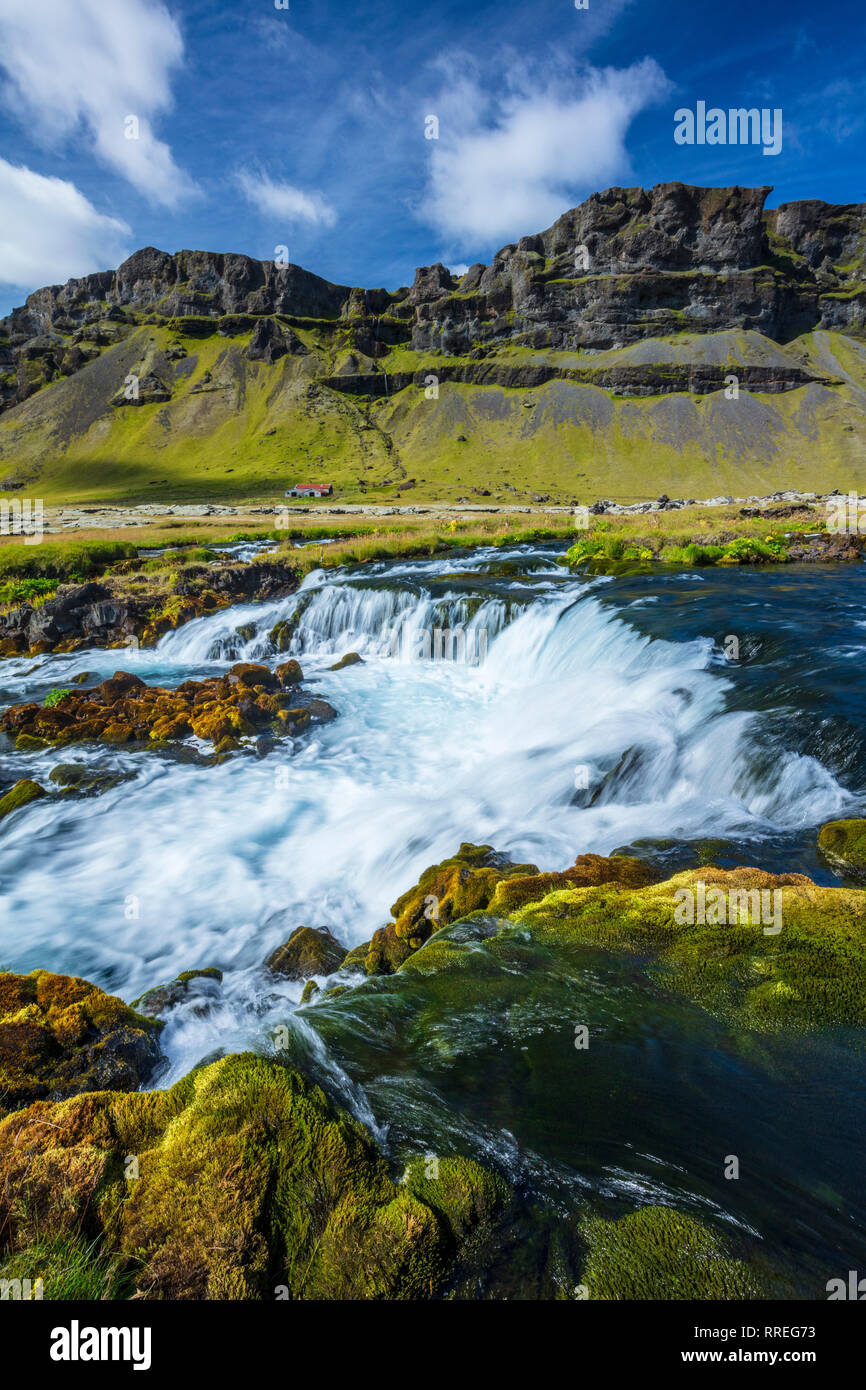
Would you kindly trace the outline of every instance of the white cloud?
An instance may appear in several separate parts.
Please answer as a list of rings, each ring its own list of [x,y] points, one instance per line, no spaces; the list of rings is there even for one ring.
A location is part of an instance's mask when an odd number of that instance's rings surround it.
[[[633,119],[643,109],[664,97],[671,86],[655,60],[646,59],[625,69],[584,69],[577,82],[565,83],[560,75],[550,84],[532,89],[524,74],[522,87],[491,100],[474,79],[455,79],[427,110],[439,116],[439,140],[431,142],[431,166],[427,193],[421,208],[422,216],[461,249],[484,247],[544,229],[579,199],[630,172],[625,136]]]
[[[0,62],[7,72],[7,99],[26,118],[37,139],[50,146],[86,130],[99,157],[148,197],[171,208],[194,189],[190,179],[176,164],[168,145],[154,136],[150,120],[172,106],[170,75],[183,58],[183,43],[179,28],[160,0],[4,0],[0,9]],[[127,138],[129,115],[138,118],[137,138]]]
[[[330,227],[335,224],[337,217],[335,208],[318,192],[306,192],[290,184],[273,182],[266,174],[252,174],[243,170],[237,176],[237,182],[249,201],[262,212],[288,226],[300,223]]]
[[[8,285],[29,290],[36,286],[65,282],[69,278],[113,267],[127,257],[130,229],[126,223],[99,213],[71,182],[41,175],[23,166],[17,167],[0,158],[0,281]]]

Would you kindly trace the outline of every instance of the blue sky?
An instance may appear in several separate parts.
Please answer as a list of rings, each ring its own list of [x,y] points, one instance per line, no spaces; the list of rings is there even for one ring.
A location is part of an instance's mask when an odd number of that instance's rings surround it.
[[[675,180],[707,185],[773,185],[769,204],[814,196],[832,202],[862,202],[866,114],[863,11],[860,3],[735,0],[713,7],[690,0],[589,0],[585,10],[568,0],[371,0],[365,4],[338,0],[276,0],[1,0],[0,22],[0,314],[40,286],[115,265],[138,246],[240,251],[267,259],[287,245],[289,259],[339,283],[394,287],[411,282],[415,267],[441,259],[454,268],[486,260],[502,245],[543,228],[597,188]],[[752,145],[677,145],[673,112],[701,101],[709,106],[781,108],[784,143],[775,157]],[[424,138],[428,116],[438,119],[438,139]]]

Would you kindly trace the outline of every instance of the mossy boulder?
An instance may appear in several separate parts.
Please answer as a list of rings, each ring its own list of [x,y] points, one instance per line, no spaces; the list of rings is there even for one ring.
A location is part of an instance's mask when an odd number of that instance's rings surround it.
[[[854,878],[861,879],[866,878],[866,819],[848,819],[825,823],[821,828],[818,838],[818,847],[826,859],[835,867]]]
[[[295,661],[278,668],[283,677],[258,663],[237,663],[224,674],[200,681],[187,680],[174,689],[147,685],[132,673],[119,671],[93,689],[65,691],[62,702],[49,708],[31,703],[9,706],[0,717],[0,728],[17,739],[32,738],[57,747],[86,742],[161,744],[182,742],[194,736],[224,752],[242,747],[240,740],[297,733],[315,723],[329,722],[337,712],[326,702],[293,689],[301,671]]]
[[[297,660],[291,660],[277,666],[274,670],[282,688],[287,688],[301,683],[304,679],[301,666]]]
[[[292,980],[305,980],[314,975],[329,975],[341,966],[347,955],[347,949],[340,944],[327,927],[316,929],[300,925],[291,935],[287,942],[276,949],[266,960],[266,967],[274,973]]]
[[[376,931],[370,941],[350,952],[343,964],[350,969],[363,968],[367,974],[388,974],[394,971],[438,929],[474,911],[487,907],[502,880],[538,874],[537,866],[530,864],[514,864],[487,844],[478,846],[464,841],[455,855],[425,870],[416,885],[401,896],[392,906],[393,921]]]
[[[363,664],[363,658],[356,652],[349,652],[343,656],[340,660],[328,668],[331,671],[338,671],[355,664]]]
[[[122,1096],[105,1092],[50,1105],[41,1102],[0,1122],[0,1225],[12,1254],[28,1247],[43,1229],[81,1232],[97,1243],[102,1253],[128,1260],[139,1297],[166,1299],[415,1299],[433,1297],[446,1281],[472,1224],[493,1217],[501,1187],[466,1159],[441,1159],[442,1191],[419,1180],[395,1185],[368,1132],[298,1073],[266,1058],[240,1053],[200,1067],[169,1090]],[[27,1204],[14,1203],[10,1194],[27,1190]]]
[[[221,983],[224,972],[214,967],[184,971],[168,983],[152,988],[133,1001],[131,1007],[149,1017],[158,1017],[180,1004],[188,1002],[191,993],[200,997],[195,1011],[203,1014],[208,1011],[215,987]],[[193,984],[198,981],[210,982],[203,990]]]
[[[301,995],[300,1004],[304,1005],[309,1003],[321,992],[320,987],[314,979],[308,979],[305,984]]]
[[[715,1232],[691,1216],[666,1206],[648,1206],[615,1221],[596,1216],[585,1217],[579,1229],[590,1250],[580,1279],[590,1300],[728,1300],[773,1298],[771,1279],[756,1263],[731,1255],[722,1239]]]
[[[49,746],[48,740],[30,735],[21,733],[15,738],[15,749],[19,752],[35,752],[40,751]]]
[[[46,795],[44,788],[38,783],[31,779],[22,779],[17,782],[7,794],[0,799],[0,820],[17,810]]]
[[[161,1061],[159,1041],[160,1024],[141,1016],[119,999],[78,978],[38,970],[26,975],[0,972],[0,1108],[14,1109],[40,1099],[54,1100],[92,1090],[133,1090],[147,1080]]]
[[[110,789],[134,777],[134,772],[105,772],[85,764],[63,763],[54,767],[49,774],[49,780],[62,789],[63,793],[91,796]]]
[[[560,873],[537,873],[510,877],[499,882],[489,904],[489,911],[506,916],[527,903],[540,900],[558,889],[599,886],[608,883],[637,888],[659,881],[660,874],[650,865],[640,859],[626,856],[606,857],[595,854],[584,854],[577,857],[572,867]]]
[[[721,869],[708,867],[677,874],[663,882],[632,890],[611,882],[597,887],[558,889],[512,913],[512,919],[544,943],[559,947],[582,942],[649,957],[651,971],[666,986],[685,994],[719,1017],[744,1027],[768,1030],[783,1028],[810,1029],[831,1024],[866,1026],[866,892],[858,889],[820,887],[802,874],[773,875],[754,868]],[[700,892],[708,904],[704,919],[696,909],[692,923],[683,917]]]
[[[409,1192],[416,1198],[435,1211],[453,1236],[463,1238],[480,1227],[490,1223],[506,1205],[510,1195],[506,1184],[499,1176],[470,1159],[424,1155],[413,1159],[408,1165],[403,1179]]]
[[[269,635],[270,642],[276,652],[283,653],[289,650],[295,629],[295,624],[288,620],[282,619],[274,626]]]

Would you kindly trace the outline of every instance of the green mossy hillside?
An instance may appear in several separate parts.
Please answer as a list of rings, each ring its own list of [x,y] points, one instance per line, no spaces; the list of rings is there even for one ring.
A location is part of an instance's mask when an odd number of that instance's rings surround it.
[[[307,338],[308,354],[288,353],[273,363],[249,359],[250,334],[198,336],[179,320],[175,329],[160,323],[141,325],[71,375],[54,380],[0,417],[0,481],[50,502],[233,500],[281,501],[288,485],[325,476],[341,501],[458,501],[461,497],[592,502],[600,496],[639,501],[664,490],[673,497],[744,496],[790,488],[826,491],[863,484],[861,388],[866,377],[862,347],[840,331],[818,331],[781,346],[752,333],[652,336],[653,330],[625,357],[545,353],[505,346],[481,361],[397,348],[391,359],[359,360],[354,375],[327,325]],[[722,388],[703,395],[687,390],[690,362],[750,363],[756,355],[801,384],[780,392],[755,386],[729,401]],[[158,380],[165,389],[135,404],[114,402],[129,373]],[[556,372],[576,357],[587,380],[552,379],[536,385],[532,366],[540,356]],[[451,369],[478,374],[489,385],[442,379],[434,399],[415,381]],[[603,384],[606,368],[634,375],[642,394],[619,395]]]

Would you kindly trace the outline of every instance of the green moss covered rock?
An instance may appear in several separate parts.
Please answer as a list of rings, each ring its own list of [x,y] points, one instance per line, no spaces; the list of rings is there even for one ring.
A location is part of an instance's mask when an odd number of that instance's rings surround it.
[[[36,782],[31,779],[21,779],[12,788],[0,801],[0,820],[29,803],[46,795],[45,790]]]
[[[580,1228],[589,1250],[581,1280],[591,1300],[730,1300],[772,1297],[767,1277],[748,1261],[730,1256],[718,1235],[693,1217],[665,1206],[649,1206],[615,1221],[593,1216],[585,1218]]]
[[[325,926],[318,929],[302,926],[296,929],[285,943],[272,952],[265,963],[272,972],[293,980],[305,980],[314,975],[329,975],[339,968],[345,959],[348,952]]]
[[[726,870],[708,867],[681,873],[661,883],[633,890],[610,884],[592,888],[557,890],[517,911],[512,917],[541,941],[557,947],[580,941],[652,957],[653,971],[666,986],[679,990],[719,1017],[750,1029],[810,1028],[833,1024],[866,1025],[866,891],[820,887],[801,874],[772,875],[751,867]],[[737,894],[737,920],[683,922],[684,906],[702,886],[707,902],[716,891],[729,909]],[[778,928],[754,908],[764,901],[760,895],[767,894],[766,904],[778,906]]]
[[[327,669],[334,671],[338,671],[355,664],[363,664],[363,658],[356,652],[349,652]]]
[[[866,819],[848,819],[826,823],[819,832],[818,845],[821,852],[832,865],[855,878],[866,878]]]
[[[149,990],[131,1003],[133,1008],[150,1017],[158,1017],[177,1005],[187,1001],[191,983],[197,980],[210,980],[218,984],[222,982],[223,972],[215,967],[208,967],[203,969],[183,971],[174,980]]]
[[[434,1296],[448,1277],[467,1231],[492,1216],[505,1190],[469,1160],[441,1160],[439,1180],[418,1177],[396,1186],[368,1132],[296,1072],[253,1054],[240,1054],[198,1068],[168,1091],[120,1095],[102,1092],[51,1105],[39,1103],[0,1122],[0,1223],[10,1254],[27,1248],[47,1225],[59,1237],[77,1230],[91,1238],[104,1254],[125,1260],[141,1297],[181,1299],[416,1299]],[[15,1203],[10,1195],[26,1189],[27,1203]]]
[[[464,842],[455,855],[424,871],[417,884],[402,895],[392,906],[393,921],[376,932],[370,942],[351,951],[343,964],[348,968],[362,968],[369,974],[388,974],[394,971],[438,929],[488,905],[501,881],[538,874],[537,866],[530,864],[513,864],[489,845],[478,846]]]
[[[56,1100],[90,1090],[133,1090],[150,1077],[161,1058],[159,1043],[160,1024],[138,1014],[125,1003],[81,979],[37,970],[28,975],[0,972],[0,1106],[9,1111],[38,1099]]]

